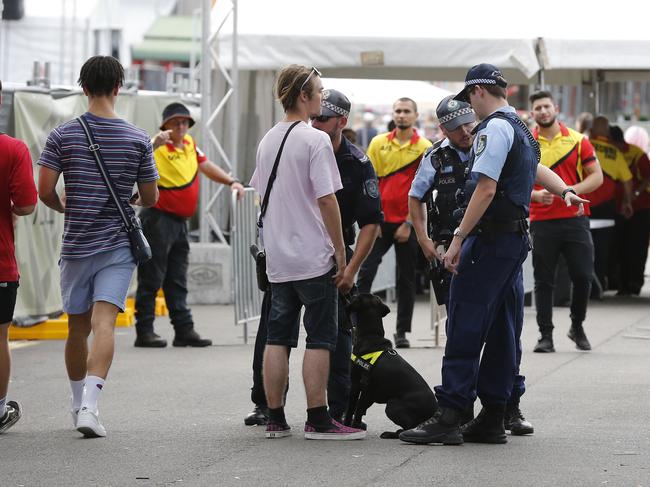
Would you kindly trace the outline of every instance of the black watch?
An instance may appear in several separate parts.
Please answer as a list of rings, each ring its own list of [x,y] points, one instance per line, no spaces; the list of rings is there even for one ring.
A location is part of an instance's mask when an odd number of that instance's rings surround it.
[[[575,190],[571,187],[567,187],[562,193],[561,195],[562,199],[565,199],[567,193],[572,193],[577,196],[577,194]]]
[[[228,182],[228,186],[231,186],[236,183],[240,183],[242,182],[238,179],[237,178],[233,178],[233,179],[229,184]]]

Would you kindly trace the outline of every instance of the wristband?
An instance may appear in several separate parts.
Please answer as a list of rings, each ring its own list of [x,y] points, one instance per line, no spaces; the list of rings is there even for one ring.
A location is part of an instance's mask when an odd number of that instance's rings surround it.
[[[232,178],[234,179],[229,183],[228,182],[228,186],[231,186],[236,183],[240,183],[241,181],[236,178]]]
[[[567,187],[562,193],[561,197],[563,198],[561,199],[565,199],[567,193],[572,193],[577,196],[577,195],[576,191],[572,188],[571,187]]]

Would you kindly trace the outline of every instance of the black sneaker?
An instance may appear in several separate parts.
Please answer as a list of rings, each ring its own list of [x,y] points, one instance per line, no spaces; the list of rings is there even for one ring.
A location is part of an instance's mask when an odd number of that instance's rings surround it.
[[[173,347],[206,347],[212,345],[212,341],[208,339],[201,338],[199,334],[193,329],[189,329],[191,330],[185,332],[179,333],[177,332],[173,341]]]
[[[0,434],[4,433],[4,432],[10,428],[20,419],[21,415],[21,407],[19,403],[15,401],[7,401],[4,416],[0,420]]]
[[[576,346],[579,350],[587,351],[591,350],[591,346],[586,336],[582,325],[572,325],[567,335],[569,339],[575,342]]]
[[[268,421],[268,408],[265,406],[255,405],[253,411],[248,414],[244,419],[244,424],[248,426],[259,425],[266,425]]]
[[[533,351],[537,353],[551,353],[555,352],[552,335],[546,334],[542,334],[537,343]]]
[[[395,348],[410,348],[410,343],[408,339],[406,338],[404,333],[395,333],[394,336]]]

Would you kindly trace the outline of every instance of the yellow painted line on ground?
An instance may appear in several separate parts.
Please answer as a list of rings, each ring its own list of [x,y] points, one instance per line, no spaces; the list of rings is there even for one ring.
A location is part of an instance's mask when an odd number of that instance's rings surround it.
[[[40,341],[35,341],[31,340],[33,341],[10,341],[9,344],[9,350],[24,348],[36,345],[40,343]]]

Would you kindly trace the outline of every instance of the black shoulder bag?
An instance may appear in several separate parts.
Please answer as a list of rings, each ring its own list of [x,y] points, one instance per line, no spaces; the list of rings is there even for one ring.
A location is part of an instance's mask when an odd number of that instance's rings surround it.
[[[260,230],[263,226],[263,219],[266,213],[268,205],[270,192],[277,175],[277,169],[285,143],[289,134],[301,121],[295,121],[289,128],[285,134],[280,146],[272,169],[264,196],[262,201],[260,215],[258,219],[257,225]],[[265,292],[269,289],[269,283],[266,271],[266,255],[264,251],[260,251],[256,245],[252,245],[250,249],[251,253],[255,259],[256,263],[256,274],[259,290]]]
[[[152,255],[151,249],[147,240],[143,233],[139,218],[135,215],[131,218],[128,217],[116,189],[104,164],[101,154],[99,145],[95,142],[92,131],[84,117],[80,115],[77,119],[82,127],[89,143],[88,149],[93,154],[100,173],[104,181],[110,195],[117,208],[122,220],[129,239],[132,253],[136,263],[141,264],[146,262],[151,259]]]

